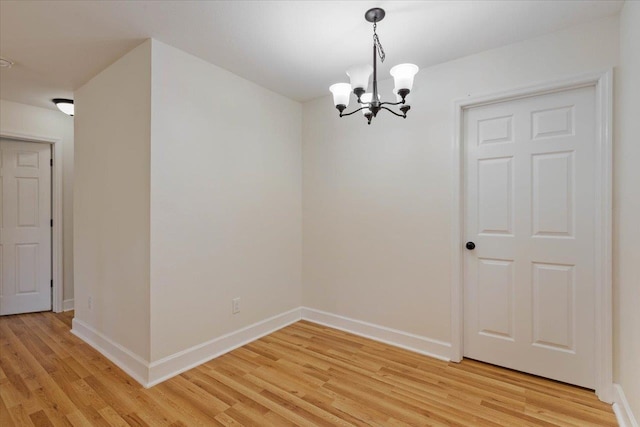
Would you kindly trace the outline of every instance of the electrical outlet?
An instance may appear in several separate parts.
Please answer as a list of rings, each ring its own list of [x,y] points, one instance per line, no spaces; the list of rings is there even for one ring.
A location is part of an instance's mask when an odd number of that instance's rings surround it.
[[[232,301],[232,314],[236,314],[239,313],[240,309],[240,298],[234,298]]]
[[[87,305],[89,310],[93,309],[92,308],[92,297],[88,297],[88,301]]]

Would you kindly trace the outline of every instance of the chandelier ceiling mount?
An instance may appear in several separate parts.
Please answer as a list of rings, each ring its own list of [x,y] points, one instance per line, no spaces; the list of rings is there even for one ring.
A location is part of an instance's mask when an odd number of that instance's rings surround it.
[[[380,8],[373,8],[368,10],[365,14],[365,19],[369,22],[374,23],[379,22],[384,19],[385,15],[385,13],[384,9]]]

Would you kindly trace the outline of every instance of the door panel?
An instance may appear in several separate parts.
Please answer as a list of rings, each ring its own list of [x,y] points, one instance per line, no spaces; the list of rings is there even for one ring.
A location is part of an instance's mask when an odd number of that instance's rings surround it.
[[[50,226],[51,210],[51,172],[49,162],[51,157],[50,144],[44,144],[2,140],[0,144],[0,190],[2,198],[0,209],[0,315],[51,310],[51,230]]]
[[[512,234],[513,216],[512,196],[513,190],[512,168],[513,164],[511,156],[502,158],[483,159],[478,161],[478,196],[484,203],[478,205],[478,220],[479,232],[483,234]]]
[[[464,113],[465,185],[465,238],[476,243],[476,249],[465,253],[465,309],[464,356],[590,388],[594,388],[594,322],[595,166],[595,92],[593,86],[470,108]]]
[[[18,212],[17,219],[18,217],[17,225],[20,227],[38,227],[39,211],[39,189],[38,191],[39,178],[27,177],[16,177],[17,189],[17,200]]]
[[[513,287],[514,283],[513,272],[513,260],[478,259],[478,327],[480,334],[492,336],[503,339],[513,340],[514,323],[513,312]]]
[[[569,135],[574,135],[573,120],[573,116],[574,110],[573,106],[570,106],[531,112],[532,122],[532,140]]]
[[[37,292],[38,255],[38,244],[15,244],[16,254],[16,275],[17,281],[16,290],[16,294],[27,294]]]
[[[537,263],[533,263],[533,345],[549,347],[555,349],[574,351],[573,344],[575,342],[574,315],[573,305],[575,296],[574,266]]]
[[[532,207],[533,219],[533,236],[558,236],[573,237],[574,216],[573,163],[574,152],[562,152],[549,154],[536,154],[532,155],[533,163],[532,191],[533,195]]]

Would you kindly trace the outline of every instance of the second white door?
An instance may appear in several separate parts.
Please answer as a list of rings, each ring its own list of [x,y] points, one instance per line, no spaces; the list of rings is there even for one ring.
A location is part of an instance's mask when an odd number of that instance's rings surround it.
[[[466,250],[465,261],[464,353],[467,357],[594,389],[595,309],[594,301],[595,211],[595,91],[592,86],[471,108],[464,113],[464,148],[466,153],[465,184],[465,236],[476,248]]]
[[[49,144],[45,144],[3,140],[0,143],[0,189],[1,193],[0,220],[0,315],[51,310],[51,229],[50,225],[51,213],[51,149]]]

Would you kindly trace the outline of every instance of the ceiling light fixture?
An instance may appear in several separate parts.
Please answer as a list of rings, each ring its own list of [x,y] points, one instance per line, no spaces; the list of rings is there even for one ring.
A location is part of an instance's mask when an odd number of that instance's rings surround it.
[[[351,67],[346,73],[350,79],[350,83],[337,83],[328,88],[332,93],[335,106],[339,111],[340,117],[352,115],[358,111],[362,111],[369,124],[381,109],[386,110],[397,116],[406,118],[407,111],[411,108],[406,99],[412,88],[414,77],[420,68],[413,64],[400,64],[395,66],[389,71],[394,80],[394,87],[393,92],[396,97],[396,102],[381,102],[377,86],[377,56],[381,57],[379,61],[384,62],[385,54],[376,32],[377,23],[385,17],[385,11],[380,8],[372,8],[365,13],[365,19],[373,24],[373,67],[365,65]],[[349,104],[351,91],[355,94],[360,108],[348,113],[343,113]],[[372,93],[367,93],[369,79],[373,71],[373,88]],[[402,115],[384,105],[395,106],[399,105]]]
[[[57,106],[59,110],[66,114],[70,116],[74,116],[74,101],[69,99],[57,98],[51,100]]]

